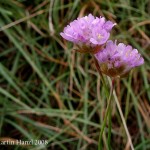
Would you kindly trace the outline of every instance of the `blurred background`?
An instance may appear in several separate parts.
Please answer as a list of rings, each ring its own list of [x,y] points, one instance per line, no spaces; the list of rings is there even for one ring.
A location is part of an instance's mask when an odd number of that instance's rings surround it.
[[[95,68],[93,61],[90,55],[77,53],[74,50],[74,45],[62,39],[60,35],[66,25],[78,17],[86,16],[90,13],[96,16],[103,16],[107,19],[117,23],[111,33],[110,39],[129,44],[138,49],[145,60],[145,64],[135,69],[125,79],[117,79],[115,88],[115,92],[117,96],[125,118],[129,131],[131,135],[135,150],[146,150],[150,149],[150,59],[150,0],[136,0],[132,1],[128,0],[31,0],[0,0],[0,95],[0,142],[7,140],[13,141],[20,140],[46,140],[49,144],[43,144],[4,146],[0,145],[0,149],[8,149],[21,150],[25,149],[58,150],[96,150],[98,145],[98,140],[100,128],[105,114],[107,101],[104,88],[99,75]],[[130,146],[119,114],[114,99],[112,100],[112,124],[111,146],[112,150],[130,150]],[[108,133],[107,125],[103,139],[103,150],[108,149],[107,139]],[[106,81],[108,76],[105,76]]]

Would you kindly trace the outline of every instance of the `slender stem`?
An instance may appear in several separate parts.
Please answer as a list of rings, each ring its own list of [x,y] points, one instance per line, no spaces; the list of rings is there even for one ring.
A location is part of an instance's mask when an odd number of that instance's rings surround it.
[[[113,93],[114,81],[113,79],[112,82],[109,98],[108,100],[108,104],[106,110],[106,115],[105,115],[103,123],[101,129],[100,133],[99,138],[98,150],[102,150],[102,138],[103,132],[105,128],[108,115],[110,110],[111,102],[111,98]]]
[[[111,102],[111,96],[113,92],[114,80],[112,80],[112,83],[111,90],[108,102],[108,105],[106,111],[106,115],[104,119],[104,122],[103,122],[100,134],[99,141],[98,150],[102,150],[102,143],[101,145],[102,136],[105,126],[107,119],[107,117],[109,113],[109,109]],[[128,140],[130,144],[132,150],[134,150],[133,144],[131,138],[131,137],[128,130],[125,120],[125,119],[122,112],[120,105],[116,96],[117,95],[114,95],[115,101],[117,105],[119,111],[123,124],[124,127],[128,138]],[[106,90],[107,92],[107,90],[104,78],[102,72],[98,63],[95,57],[94,56],[93,54],[92,56],[94,60],[95,65],[99,73],[102,78],[102,81]],[[108,95],[108,93],[105,94]]]
[[[110,150],[111,150],[111,131],[112,125],[111,127],[112,123],[111,118],[112,111],[112,107],[110,106],[108,117],[108,137],[107,141],[109,149]]]
[[[102,80],[102,82],[104,86],[107,98],[108,98],[109,93],[108,92],[108,91],[105,80],[103,75],[99,64],[97,60],[93,54],[91,54],[93,58],[96,68]]]
[[[94,62],[95,65],[98,72],[100,76],[105,89],[106,95],[108,99],[108,107],[109,105],[108,109],[110,106],[109,106],[111,101],[111,97],[110,96],[113,95],[111,94],[109,95],[108,89],[106,85],[105,80],[102,73],[101,69],[97,60],[93,54],[91,54],[93,58]],[[104,129],[106,124],[108,113],[108,111],[106,111],[106,115],[105,120],[103,123],[101,130],[102,133],[100,133],[101,135],[99,137],[99,142],[100,140],[98,147],[99,150],[103,149],[102,148],[101,140],[102,138]],[[110,113],[112,112],[109,111],[110,116],[111,114]],[[110,130],[109,132],[111,132],[111,129]],[[110,127],[109,125],[109,128],[112,128]]]
[[[116,96],[115,97],[115,101],[117,105],[119,111],[123,124],[124,127],[128,138],[128,140],[130,144],[132,150],[134,150],[134,147],[132,142],[131,137],[126,124],[125,119],[123,115],[123,113],[121,109],[120,105]]]
[[[103,75],[100,67],[97,61],[97,60],[94,55],[92,55],[96,68],[100,75],[100,76],[102,79],[103,84],[105,85],[105,83]]]

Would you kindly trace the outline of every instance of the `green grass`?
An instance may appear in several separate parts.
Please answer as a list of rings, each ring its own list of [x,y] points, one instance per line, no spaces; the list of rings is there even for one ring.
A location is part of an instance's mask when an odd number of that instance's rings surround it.
[[[150,101],[150,64],[150,48],[150,7],[150,2],[147,0],[138,0],[132,1],[128,0],[110,1],[91,0],[87,1],[71,0],[66,1],[62,0],[36,0],[32,1],[26,0],[0,0],[0,34],[1,38],[0,43],[0,136],[0,142],[5,139],[15,140],[19,139],[24,140],[48,140],[48,145],[37,145],[25,146],[21,145],[9,146],[0,146],[0,149],[12,148],[16,150],[18,149],[65,150],[95,150],[98,146],[99,133],[102,125],[106,109],[107,101],[106,90],[101,81],[101,78],[96,70],[91,56],[74,52],[72,44],[62,39],[59,34],[67,24],[79,16],[83,16],[91,13],[96,16],[103,15],[107,18],[117,23],[117,25],[111,33],[111,39],[116,39],[120,42],[133,45],[141,53],[145,60],[145,64],[133,70],[127,78],[121,79],[117,79],[115,89],[119,101],[134,145],[135,150],[146,150],[150,149],[150,123],[149,119]],[[112,105],[111,124],[112,128],[110,136],[110,119],[104,131],[103,142],[103,149],[111,148],[117,150],[123,150],[127,145],[127,137],[118,111],[114,99]],[[107,136],[111,137],[108,141]]]

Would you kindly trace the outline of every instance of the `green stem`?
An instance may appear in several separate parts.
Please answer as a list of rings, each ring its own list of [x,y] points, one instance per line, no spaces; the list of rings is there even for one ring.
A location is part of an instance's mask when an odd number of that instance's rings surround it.
[[[113,93],[114,84],[114,80],[112,78],[112,83],[109,97],[108,102],[108,104],[106,110],[106,115],[105,115],[103,123],[101,129],[100,133],[99,138],[98,150],[102,150],[102,138],[103,132],[105,128],[108,115],[110,111],[111,102],[111,98]]]
[[[101,69],[97,60],[94,55],[92,55],[96,68],[100,76],[105,89],[106,95],[107,96],[108,96],[108,92],[107,88],[104,77],[102,73]]]
[[[111,150],[111,129],[112,125],[111,127],[112,124],[111,120],[112,108],[110,106],[108,117],[109,122],[108,125],[108,137],[107,141],[109,150]]]
[[[104,86],[107,98],[108,98],[108,104],[106,112],[106,117],[105,115],[104,121],[102,125],[101,132],[100,131],[99,141],[98,150],[101,150],[102,149],[102,145],[101,142],[104,129],[105,128],[108,114],[109,114],[109,124],[108,139],[108,146],[109,144],[108,148],[110,149],[110,145],[111,131],[111,112],[110,108],[111,102],[111,97],[113,92],[114,80],[112,80],[112,84],[110,92],[110,96],[108,90],[108,89],[106,85],[105,80],[102,73],[101,69],[97,60],[93,54],[91,54],[93,58],[96,68],[99,73],[100,76],[102,80],[102,82]],[[109,99],[108,97],[109,94]]]
[[[111,102],[111,98],[113,93],[114,84],[114,80],[112,80],[111,90],[110,93],[108,101],[108,104],[106,109],[106,113],[103,124],[102,123],[102,127],[100,133],[99,139],[98,150],[102,150],[102,142],[101,144],[103,132],[106,125],[107,117],[110,111]],[[115,100],[120,114],[123,124],[124,127],[130,144],[132,150],[134,150],[134,147],[132,142],[131,137],[128,130],[125,120],[117,98],[115,96]],[[99,73],[102,78],[102,81],[106,90],[105,89],[106,93],[106,97],[108,95],[108,91],[107,88],[102,72],[100,67],[95,57],[94,56],[93,54],[92,56],[94,60],[95,65]],[[109,150],[110,148],[110,141],[111,135],[110,137],[111,131],[111,126],[109,126],[108,140]],[[112,118],[109,118],[109,121],[111,121],[110,119]],[[111,117],[110,115],[109,117]],[[109,123],[110,125],[110,122]]]

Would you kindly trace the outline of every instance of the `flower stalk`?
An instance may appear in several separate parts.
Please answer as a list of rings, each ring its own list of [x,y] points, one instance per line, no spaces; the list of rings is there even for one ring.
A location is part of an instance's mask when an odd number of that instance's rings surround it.
[[[106,111],[106,112],[103,123],[101,129],[99,137],[98,150],[102,150],[102,139],[103,133],[106,125],[108,114],[109,116],[110,111],[111,107],[110,109],[111,105],[111,99],[113,94],[114,84],[115,79],[112,79],[112,83],[110,89],[110,93],[107,106]]]

